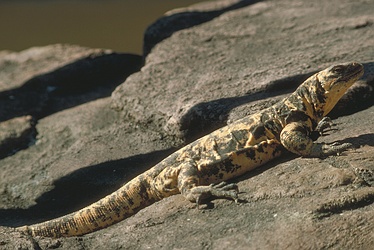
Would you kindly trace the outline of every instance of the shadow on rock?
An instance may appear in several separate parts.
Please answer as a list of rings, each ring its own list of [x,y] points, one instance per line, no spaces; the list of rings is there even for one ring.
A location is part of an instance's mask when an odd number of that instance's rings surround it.
[[[57,180],[54,184],[54,189],[42,195],[36,200],[37,204],[27,209],[0,209],[0,225],[14,227],[28,224],[32,224],[62,216],[78,210],[95,202],[118,189],[125,183],[147,170],[172,153],[176,149],[166,149],[168,150],[156,151],[151,153],[134,156],[124,159],[107,162],[83,168]]]
[[[341,144],[344,143],[350,143],[356,148],[367,145],[370,146],[374,147],[374,134],[370,133],[371,134],[365,134],[355,137],[351,137],[343,140],[337,142]]]
[[[21,117],[17,117],[4,122],[0,122],[0,160],[22,149],[24,149],[31,145],[35,143],[35,140],[37,132],[35,127],[35,123],[34,119],[30,116],[25,116]]]
[[[98,54],[93,54],[85,58],[81,59],[45,74],[39,75],[25,82],[22,86],[18,88],[0,92],[0,121],[2,130],[0,133],[0,159],[13,154],[19,150],[34,144],[37,133],[35,127],[38,119],[42,118],[57,112],[97,99],[110,96],[115,87],[122,83],[131,74],[139,70],[142,64],[142,58],[137,55],[112,53],[108,54],[104,53]],[[32,118],[33,122],[24,122],[27,126],[21,126],[22,131],[18,131],[14,125],[17,120],[21,119],[26,120],[27,116]]]
[[[120,84],[131,74],[139,70],[142,64],[141,57],[136,55],[111,53],[107,54],[94,55],[84,58],[60,68],[49,73],[37,76],[27,81],[19,88],[6,91],[0,93],[0,121],[4,121],[16,117],[30,115],[38,119],[62,110],[76,106],[96,99],[105,97],[110,95],[114,88]]]
[[[145,58],[156,44],[171,36],[175,32],[192,27],[209,21],[225,13],[226,12],[238,9],[260,2],[260,0],[243,0],[238,2],[227,7],[223,8],[219,10],[200,12],[202,11],[195,11],[178,13],[163,17],[159,19],[154,23],[150,26],[149,26],[145,32],[144,39],[144,43],[143,54]]]

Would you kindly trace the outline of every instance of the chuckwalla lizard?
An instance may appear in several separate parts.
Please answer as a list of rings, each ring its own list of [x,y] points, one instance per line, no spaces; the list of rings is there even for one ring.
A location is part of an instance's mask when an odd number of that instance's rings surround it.
[[[355,62],[332,66],[313,75],[300,85],[295,92],[280,102],[258,113],[242,118],[199,139],[180,149],[147,171],[136,177],[113,193],[90,205],[78,211],[59,218],[33,225],[17,228],[33,236],[59,237],[83,235],[101,229],[118,222],[134,214],[143,208],[166,197],[180,193],[188,200],[200,204],[210,199],[219,198],[228,198],[237,201],[238,197],[238,190],[237,185],[224,183],[224,181],[241,175],[281,155],[284,149],[305,157],[323,157],[339,153],[350,147],[349,143],[329,145],[315,142],[310,138],[311,134],[318,127],[323,127],[329,122],[322,118],[327,115],[350,86],[363,75],[363,66]]]

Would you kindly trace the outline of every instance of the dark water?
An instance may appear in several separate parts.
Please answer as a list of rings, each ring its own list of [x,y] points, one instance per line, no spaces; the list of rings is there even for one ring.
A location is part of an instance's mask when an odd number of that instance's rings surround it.
[[[146,27],[169,10],[176,8],[188,6],[202,0],[80,0],[76,1],[60,0],[46,0],[0,1],[0,50],[10,50],[19,51],[34,46],[39,46],[57,43],[66,43],[98,48],[107,48],[122,52],[128,52],[140,54],[142,50],[143,33]]]

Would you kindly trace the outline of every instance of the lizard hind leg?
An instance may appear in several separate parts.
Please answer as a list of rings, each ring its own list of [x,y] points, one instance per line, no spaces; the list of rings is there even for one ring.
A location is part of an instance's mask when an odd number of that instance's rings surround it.
[[[236,184],[229,184],[222,182],[217,184],[213,184],[201,186],[199,184],[198,168],[192,163],[186,163],[181,165],[181,170],[178,177],[178,187],[182,195],[188,200],[192,202],[196,202],[198,206],[201,204],[208,202],[214,199],[222,198],[231,199],[237,202],[238,200],[238,188]]]

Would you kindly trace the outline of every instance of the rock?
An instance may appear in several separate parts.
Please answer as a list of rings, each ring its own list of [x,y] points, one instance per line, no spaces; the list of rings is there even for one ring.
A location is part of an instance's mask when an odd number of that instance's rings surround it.
[[[237,249],[369,249],[374,244],[372,233],[374,229],[373,190],[374,133],[373,120],[373,60],[372,3],[364,0],[352,1],[317,1],[295,0],[273,1],[243,1],[224,0],[206,3],[170,12],[147,30],[145,37],[145,64],[140,71],[126,77],[140,66],[140,56],[128,56],[98,49],[89,49],[76,46],[57,45],[31,49],[20,53],[0,52],[1,122],[32,114],[35,120],[36,135],[34,144],[0,160],[0,248],[13,249],[18,246],[28,249],[143,249],[147,248],[168,249],[220,249],[229,247]],[[120,223],[81,237],[54,239],[26,237],[9,228],[38,222],[64,215],[83,207],[118,189],[121,185],[151,167],[187,142],[218,127],[269,106],[291,92],[309,75],[332,64],[344,61],[358,61],[364,63],[365,75],[347,94],[332,113],[336,127],[318,140],[328,142],[353,143],[352,150],[325,159],[303,158],[289,154],[235,180],[239,186],[242,203],[238,204],[225,200],[214,200],[212,208],[195,209],[195,205],[187,201],[180,195],[167,198],[148,207]],[[23,118],[21,124],[27,125],[27,119]],[[127,79],[112,92],[125,77]]]
[[[13,229],[7,228],[0,228],[0,249],[19,249],[36,250],[41,248],[38,248],[38,244],[31,237],[23,235]]]
[[[305,75],[337,62],[352,61],[371,62],[373,53],[371,25],[374,19],[365,8],[368,3],[353,3],[336,8],[334,3],[327,4],[322,1],[313,4],[301,1],[264,2],[244,1],[239,7],[237,2],[223,1],[232,5],[221,8],[221,3],[205,12],[190,8],[187,14],[180,10],[176,13],[170,14],[155,23],[155,28],[151,26],[144,37],[155,35],[154,29],[160,29],[159,33],[166,35],[172,32],[173,35],[154,46],[151,53],[147,55],[145,65],[142,70],[129,78],[113,92],[113,106],[122,111],[124,116],[139,123],[150,123],[163,130],[170,135],[179,137],[184,141],[189,141],[208,131],[223,125],[234,108],[245,104],[258,105],[254,101],[269,96],[276,98],[277,93],[261,95],[272,81],[297,75]],[[191,27],[174,33],[162,25],[171,22],[180,16],[197,15],[205,16],[209,16],[213,13],[221,13],[210,21],[202,22],[196,26],[193,20],[186,26]],[[283,82],[281,89],[286,93],[293,91],[295,84]],[[347,15],[349,8],[358,10]],[[163,35],[158,35],[156,40],[160,40]],[[259,109],[249,107],[253,112]],[[340,1],[336,1],[337,6],[341,6]],[[356,43],[360,45],[351,46]]]
[[[0,123],[0,159],[14,153],[21,149],[25,148],[34,142],[34,138],[36,133],[33,120],[31,116],[25,116],[23,117],[19,117]]]
[[[34,48],[18,53],[10,53],[0,58],[0,67],[3,69],[0,75],[0,89],[4,91],[0,93],[0,105],[8,108],[0,110],[0,120],[7,120],[17,116],[28,115],[32,115],[38,117],[43,117],[62,109],[78,105],[87,101],[110,95],[113,89],[129,75],[140,68],[141,64],[141,60],[140,56],[116,53],[104,50],[82,48],[75,46],[57,45],[53,45],[42,48]]]
[[[144,45],[143,49],[144,53],[144,57],[146,57],[155,45],[159,44],[160,42],[169,37],[174,33],[180,30],[186,29],[212,20],[213,19],[228,11],[238,9],[257,2],[257,0],[225,0],[227,1],[211,2],[202,2],[186,8],[175,9],[165,13],[164,17],[159,19],[147,28],[144,35]]]
[[[83,103],[110,95],[113,89],[129,75],[140,68],[142,62],[140,56],[115,53],[108,50],[81,48],[77,46],[59,45],[32,48],[19,53],[3,52],[0,61],[1,72],[0,77],[0,104],[2,108],[0,112],[1,129],[0,140],[0,157],[4,157],[26,147],[34,142],[36,133],[33,123],[39,119],[57,112]],[[35,121],[31,123],[31,116],[35,117]]]

